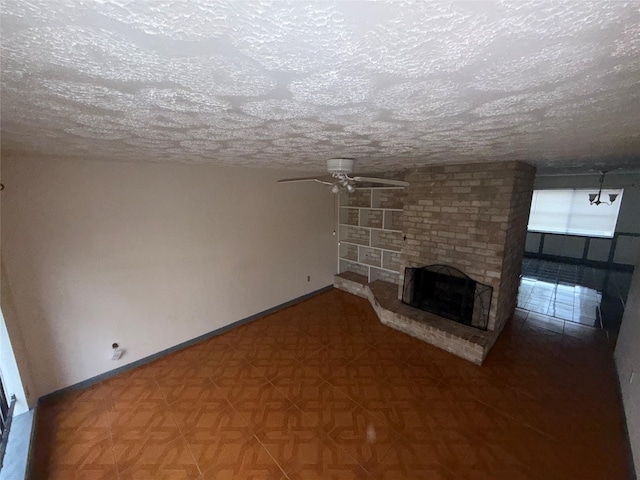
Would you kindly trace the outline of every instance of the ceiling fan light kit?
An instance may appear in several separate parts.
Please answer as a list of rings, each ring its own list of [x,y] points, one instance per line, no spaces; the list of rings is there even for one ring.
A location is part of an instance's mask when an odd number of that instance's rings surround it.
[[[345,176],[353,171],[355,160],[351,158],[334,158],[327,160],[327,171],[337,178],[340,176]]]
[[[399,187],[405,187],[410,186],[408,182],[400,180],[393,180],[375,177],[349,176],[353,171],[355,160],[351,158],[332,158],[327,161],[327,170],[330,176],[320,177],[308,177],[284,179],[278,180],[279,183],[288,183],[312,181],[331,186],[331,192],[337,194],[343,190],[350,194],[355,192],[357,188],[357,183],[362,183],[377,184],[377,188],[386,186]]]

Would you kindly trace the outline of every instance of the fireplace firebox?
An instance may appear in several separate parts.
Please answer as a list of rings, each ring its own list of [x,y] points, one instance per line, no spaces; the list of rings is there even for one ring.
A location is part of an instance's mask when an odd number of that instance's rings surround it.
[[[457,269],[449,266],[436,264],[422,267],[409,267],[405,268],[402,302],[411,306],[463,324],[483,330],[487,329],[493,287],[476,281]]]

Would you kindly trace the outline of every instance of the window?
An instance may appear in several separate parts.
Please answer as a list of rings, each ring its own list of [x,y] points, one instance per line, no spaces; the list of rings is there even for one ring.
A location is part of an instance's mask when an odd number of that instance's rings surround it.
[[[589,194],[597,192],[592,189],[558,189],[556,190],[534,190],[533,195],[529,220],[528,230],[536,232],[579,235],[612,238],[614,233],[622,198],[623,189],[602,189],[602,199],[608,199],[610,194],[618,194],[616,201],[612,205],[602,204],[598,206],[589,204]]]
[[[9,404],[8,404],[4,390],[4,385],[0,377],[0,437],[5,429],[8,420]]]
[[[15,402],[15,398],[13,395],[11,404],[8,403],[6,397],[2,380],[0,375],[0,471],[2,468],[6,449],[8,440],[8,436],[13,408]]]

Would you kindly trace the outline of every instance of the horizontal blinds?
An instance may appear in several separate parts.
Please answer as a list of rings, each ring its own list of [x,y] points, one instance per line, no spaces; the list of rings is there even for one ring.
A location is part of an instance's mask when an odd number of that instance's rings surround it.
[[[597,205],[589,205],[589,194],[596,193],[592,190],[580,189],[558,189],[556,190],[536,190],[533,194],[528,230],[539,232],[604,237],[613,237],[620,207],[622,200],[623,189],[603,189],[601,199],[608,201],[610,193],[619,195],[611,206],[604,203]]]

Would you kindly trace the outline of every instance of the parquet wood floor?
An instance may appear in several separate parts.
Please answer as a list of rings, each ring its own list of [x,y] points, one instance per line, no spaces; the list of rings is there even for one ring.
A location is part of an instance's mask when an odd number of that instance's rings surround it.
[[[214,480],[413,479],[446,480],[627,480],[633,477],[612,355],[603,332],[576,325],[559,329],[537,316],[518,310],[481,368],[382,325],[366,301],[335,289],[78,392],[67,393],[41,405],[35,456],[35,478],[73,480]]]

